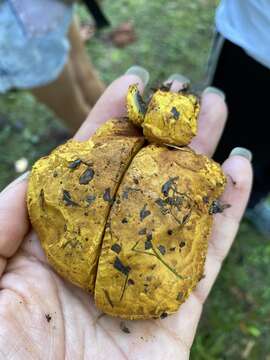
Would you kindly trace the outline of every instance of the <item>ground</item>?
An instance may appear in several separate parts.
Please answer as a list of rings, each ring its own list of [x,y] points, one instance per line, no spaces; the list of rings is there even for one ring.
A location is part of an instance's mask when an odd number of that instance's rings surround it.
[[[133,21],[137,41],[122,49],[116,47],[108,41],[107,30],[102,32],[88,42],[87,47],[94,63],[107,84],[130,66],[136,64],[146,67],[151,73],[151,85],[155,85],[173,73],[182,73],[191,78],[195,89],[202,88],[205,78],[205,69],[213,32],[213,23],[216,0],[172,1],[121,0],[115,1],[103,0],[104,8],[114,27],[125,21]],[[270,240],[260,236],[248,222],[244,221],[241,225],[240,231],[218,279],[206,304],[192,351],[191,359],[197,360],[242,359],[270,359],[270,343],[268,338],[270,326],[270,289],[268,284],[270,277]],[[25,158],[29,161],[28,169],[37,158],[46,153],[64,139],[63,129],[50,111],[35,101],[27,92],[18,91],[0,97],[0,190],[17,175],[14,166],[16,159]],[[79,8],[78,13],[83,21],[88,21],[88,16],[83,8]]]

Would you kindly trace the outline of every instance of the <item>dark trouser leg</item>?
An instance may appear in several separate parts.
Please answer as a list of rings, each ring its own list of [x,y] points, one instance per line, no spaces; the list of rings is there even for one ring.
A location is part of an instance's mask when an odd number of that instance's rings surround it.
[[[212,84],[225,92],[229,111],[229,115],[226,127],[221,140],[213,158],[219,162],[224,161],[232,149],[237,146],[245,147],[251,150],[253,154],[254,180],[253,190],[250,201],[249,207],[253,207],[261,198],[267,194],[270,189],[270,151],[268,125],[270,121],[270,114],[268,110],[270,102],[269,92],[270,86],[270,70],[257,62],[250,57],[239,47],[226,40],[222,49]]]

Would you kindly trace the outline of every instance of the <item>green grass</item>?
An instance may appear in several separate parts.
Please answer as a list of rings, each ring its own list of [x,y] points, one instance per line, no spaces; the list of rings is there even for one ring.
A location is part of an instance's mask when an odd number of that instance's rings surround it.
[[[94,61],[99,67],[105,81],[109,82],[116,76],[125,72],[128,67],[134,64],[146,67],[151,73],[151,82],[156,83],[175,72],[182,73],[189,77],[195,82],[201,82],[204,78],[204,71],[210,46],[210,41],[213,29],[213,19],[215,0],[185,1],[169,1],[124,0],[120,1],[104,1],[104,7],[114,26],[126,20],[133,20],[138,40],[125,49],[118,49],[111,45],[100,42],[98,38],[89,43],[89,51]]]
[[[216,283],[206,304],[192,351],[192,359],[200,360],[233,359],[241,359],[248,344],[252,344],[252,349],[247,358],[252,360],[267,359],[267,354],[269,360],[270,352],[269,334],[270,324],[270,289],[269,285],[270,273],[270,242],[255,231],[249,223],[245,221],[242,224],[238,235]]]
[[[153,1],[141,0],[125,0],[111,1],[102,1],[106,12],[114,27],[127,20],[133,21],[138,40],[124,49],[118,49],[105,40],[108,29],[99,34],[87,44],[87,49],[103,80],[108,83],[121,74],[129,67],[134,64],[142,65],[150,71],[152,86],[176,72],[182,73],[191,78],[196,87],[201,87],[205,79],[205,68],[209,51],[213,29],[213,20],[216,0],[176,1],[157,0]],[[246,221],[241,226],[239,234],[227,260],[206,304],[192,351],[191,359],[197,360],[242,359],[250,350],[246,360],[270,359],[270,344],[269,340],[270,320],[270,242],[258,234]],[[27,158],[30,166],[37,158],[51,150],[61,139],[61,127],[51,112],[42,105],[37,103],[29,93],[18,91],[0,97],[0,190],[15,177],[14,162],[21,157]],[[80,17],[87,21],[88,16],[83,8],[79,8]]]
[[[14,166],[15,161],[23,157],[29,161],[29,169],[36,159],[43,155],[55,147],[59,142],[59,131],[62,127],[55,120],[54,115],[44,106],[37,103],[31,95],[26,92],[12,92],[0,97],[0,189],[17,176]]]

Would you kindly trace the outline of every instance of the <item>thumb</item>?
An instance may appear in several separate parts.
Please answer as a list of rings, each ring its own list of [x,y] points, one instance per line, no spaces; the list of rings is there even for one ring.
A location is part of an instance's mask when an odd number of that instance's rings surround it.
[[[25,198],[27,183],[27,178],[28,174],[27,172],[13,182],[5,189],[0,194],[0,264],[0,278],[5,268],[7,259],[7,258],[12,257],[17,250],[29,229],[29,223],[27,211],[25,203]]]

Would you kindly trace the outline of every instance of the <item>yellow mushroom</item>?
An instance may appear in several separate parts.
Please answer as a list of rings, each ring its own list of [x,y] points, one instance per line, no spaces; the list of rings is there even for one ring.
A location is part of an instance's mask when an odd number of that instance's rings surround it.
[[[189,144],[192,138],[196,135],[197,129],[197,119],[200,107],[196,97],[191,94],[185,94],[185,92],[175,93],[164,90],[157,90],[150,99],[148,106],[145,105],[139,92],[137,85],[132,85],[129,89],[127,97],[127,110],[129,119],[136,125],[142,126],[144,135],[150,142],[165,144],[170,144],[179,146],[183,146]]]
[[[147,108],[138,111],[136,89],[134,85],[129,91],[127,99],[129,117],[138,127],[125,119],[111,119],[100,128],[92,138],[84,142],[71,140],[57,148],[48,156],[37,161],[32,170],[29,182],[27,201],[31,222],[38,235],[49,262],[61,276],[84,289],[93,293],[97,307],[107,314],[129,319],[146,319],[166,316],[177,311],[203,276],[205,259],[214,213],[218,211],[218,200],[224,190],[226,179],[219,165],[205,156],[197,154],[188,147],[168,147],[161,143],[186,144],[196,132],[196,124],[199,107],[194,96],[158,91],[154,94]],[[148,145],[138,125],[142,126],[144,134],[152,143]],[[176,125],[172,125],[173,118],[178,114]],[[176,107],[177,113],[172,111],[172,107]]]

